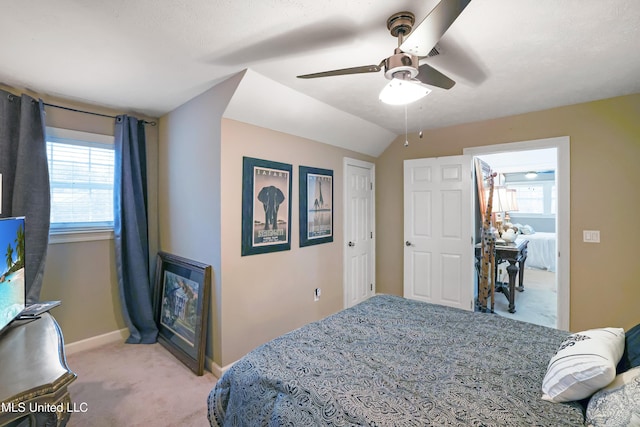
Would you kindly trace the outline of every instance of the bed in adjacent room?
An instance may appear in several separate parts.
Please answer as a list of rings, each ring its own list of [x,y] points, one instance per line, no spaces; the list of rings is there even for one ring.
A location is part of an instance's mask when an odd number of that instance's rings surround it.
[[[542,399],[541,386],[549,361],[567,337],[567,332],[517,321],[496,315],[477,313],[385,295],[377,295],[362,303],[288,333],[257,348],[233,365],[220,379],[208,397],[209,420],[212,426],[255,426],[278,425],[305,426],[328,425],[424,426],[433,425],[521,426],[526,425],[555,426],[582,426],[584,421],[584,408],[576,402],[554,403]]]
[[[529,241],[527,254],[527,258],[525,264],[526,268],[531,268],[547,270],[551,272],[556,272],[556,266],[557,253],[556,246],[556,233],[544,232],[534,232],[531,234],[524,234],[519,236],[518,239],[525,239]]]

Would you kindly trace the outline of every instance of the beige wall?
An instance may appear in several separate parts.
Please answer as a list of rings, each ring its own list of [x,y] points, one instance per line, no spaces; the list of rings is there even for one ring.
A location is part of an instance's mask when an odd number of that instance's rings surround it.
[[[67,344],[118,330],[126,327],[122,316],[115,268],[114,239],[59,243],[50,243],[48,250],[41,294],[41,300],[62,300],[62,305],[53,309],[52,313],[60,325]],[[46,122],[48,126],[107,135],[114,135],[114,119],[59,109],[46,106]],[[157,161],[157,145],[158,137],[157,126],[146,125],[148,163],[150,251],[154,258],[157,250]],[[71,101],[0,85],[4,89],[17,94],[26,92],[35,98],[41,98],[48,103],[109,115],[123,114],[124,112]],[[155,119],[130,112],[134,116],[152,121]]]
[[[306,139],[223,118],[222,127],[222,294],[222,366],[233,362],[255,347],[279,335],[343,309],[343,249],[341,243],[343,239],[343,158],[348,157],[373,162],[371,157]],[[242,179],[243,156],[292,164],[293,169],[292,198],[291,250],[241,257]],[[300,165],[334,170],[334,242],[299,248],[299,200],[298,169]],[[314,288],[321,288],[322,294],[318,302],[313,301]]]
[[[126,327],[122,316],[115,267],[113,239],[82,242],[50,244],[48,251],[41,295],[41,300],[62,300],[62,305],[53,309],[52,313],[61,327],[66,343],[75,342],[114,331]]]
[[[206,353],[220,368],[234,362],[253,348],[276,336],[342,309],[342,252],[338,243],[342,238],[342,160],[346,156],[374,162],[373,158],[310,140],[222,118],[225,108],[244,74],[240,73],[184,104],[160,119],[159,154],[159,203],[160,245],[161,250],[212,265],[213,273],[209,333]],[[241,257],[241,226],[242,156],[247,156],[293,164],[292,201],[292,247],[290,251]],[[298,165],[334,169],[334,243],[298,248]],[[322,296],[319,302],[313,302],[313,289],[322,288]]]
[[[220,296],[221,276],[221,153],[221,121],[222,115],[241,78],[240,73],[182,105],[160,119],[159,154],[159,208],[160,250],[213,266],[206,355],[218,363],[221,359],[221,301]]]
[[[640,296],[640,269],[633,234],[640,209],[640,166],[640,94],[638,94],[480,122],[426,131],[422,139],[410,134],[410,147],[403,148],[404,138],[399,138],[376,160],[377,196],[376,219],[386,223],[385,228],[378,226],[376,277],[378,292],[402,295],[402,247],[386,243],[397,241],[397,237],[403,233],[403,159],[434,157],[462,154],[464,147],[479,146],[563,136],[570,136],[571,199],[570,204],[571,240],[570,329],[574,331],[595,327],[614,326],[629,328],[640,322],[640,312],[636,306]],[[582,243],[582,231],[586,230],[601,230],[601,244]]]

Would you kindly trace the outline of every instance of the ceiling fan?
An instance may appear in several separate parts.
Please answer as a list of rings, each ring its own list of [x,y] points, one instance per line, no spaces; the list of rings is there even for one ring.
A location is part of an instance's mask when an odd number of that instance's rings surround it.
[[[389,17],[387,21],[387,27],[392,35],[398,39],[398,46],[390,57],[385,58],[377,65],[369,65],[340,69],[296,76],[305,79],[354,74],[378,72],[384,69],[384,74],[387,79],[391,80],[380,94],[380,98],[383,102],[399,105],[410,103],[426,95],[431,91],[426,85],[449,89],[455,85],[455,81],[424,62],[421,66],[418,61],[427,56],[447,30],[458,17],[471,0],[441,0],[419,25],[414,28],[415,18],[413,13],[405,11],[396,13]],[[403,94],[398,98],[393,95],[398,95],[398,90]]]

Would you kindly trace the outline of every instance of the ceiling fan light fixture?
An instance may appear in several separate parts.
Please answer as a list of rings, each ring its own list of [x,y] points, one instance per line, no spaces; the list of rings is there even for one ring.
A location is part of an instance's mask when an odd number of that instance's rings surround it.
[[[533,171],[530,171],[526,173],[525,176],[527,179],[533,179],[537,177],[537,172]]]
[[[417,81],[394,78],[382,89],[379,95],[380,101],[390,105],[404,105],[409,104],[418,100],[429,94],[431,90]]]

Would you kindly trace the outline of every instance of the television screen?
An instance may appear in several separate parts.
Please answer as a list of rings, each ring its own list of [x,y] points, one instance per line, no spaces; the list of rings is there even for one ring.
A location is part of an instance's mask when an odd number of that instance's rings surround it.
[[[0,260],[0,331],[9,324],[14,318],[20,314],[25,307],[25,224],[24,217],[16,217],[14,218],[4,218],[0,219],[0,254],[4,255]]]

